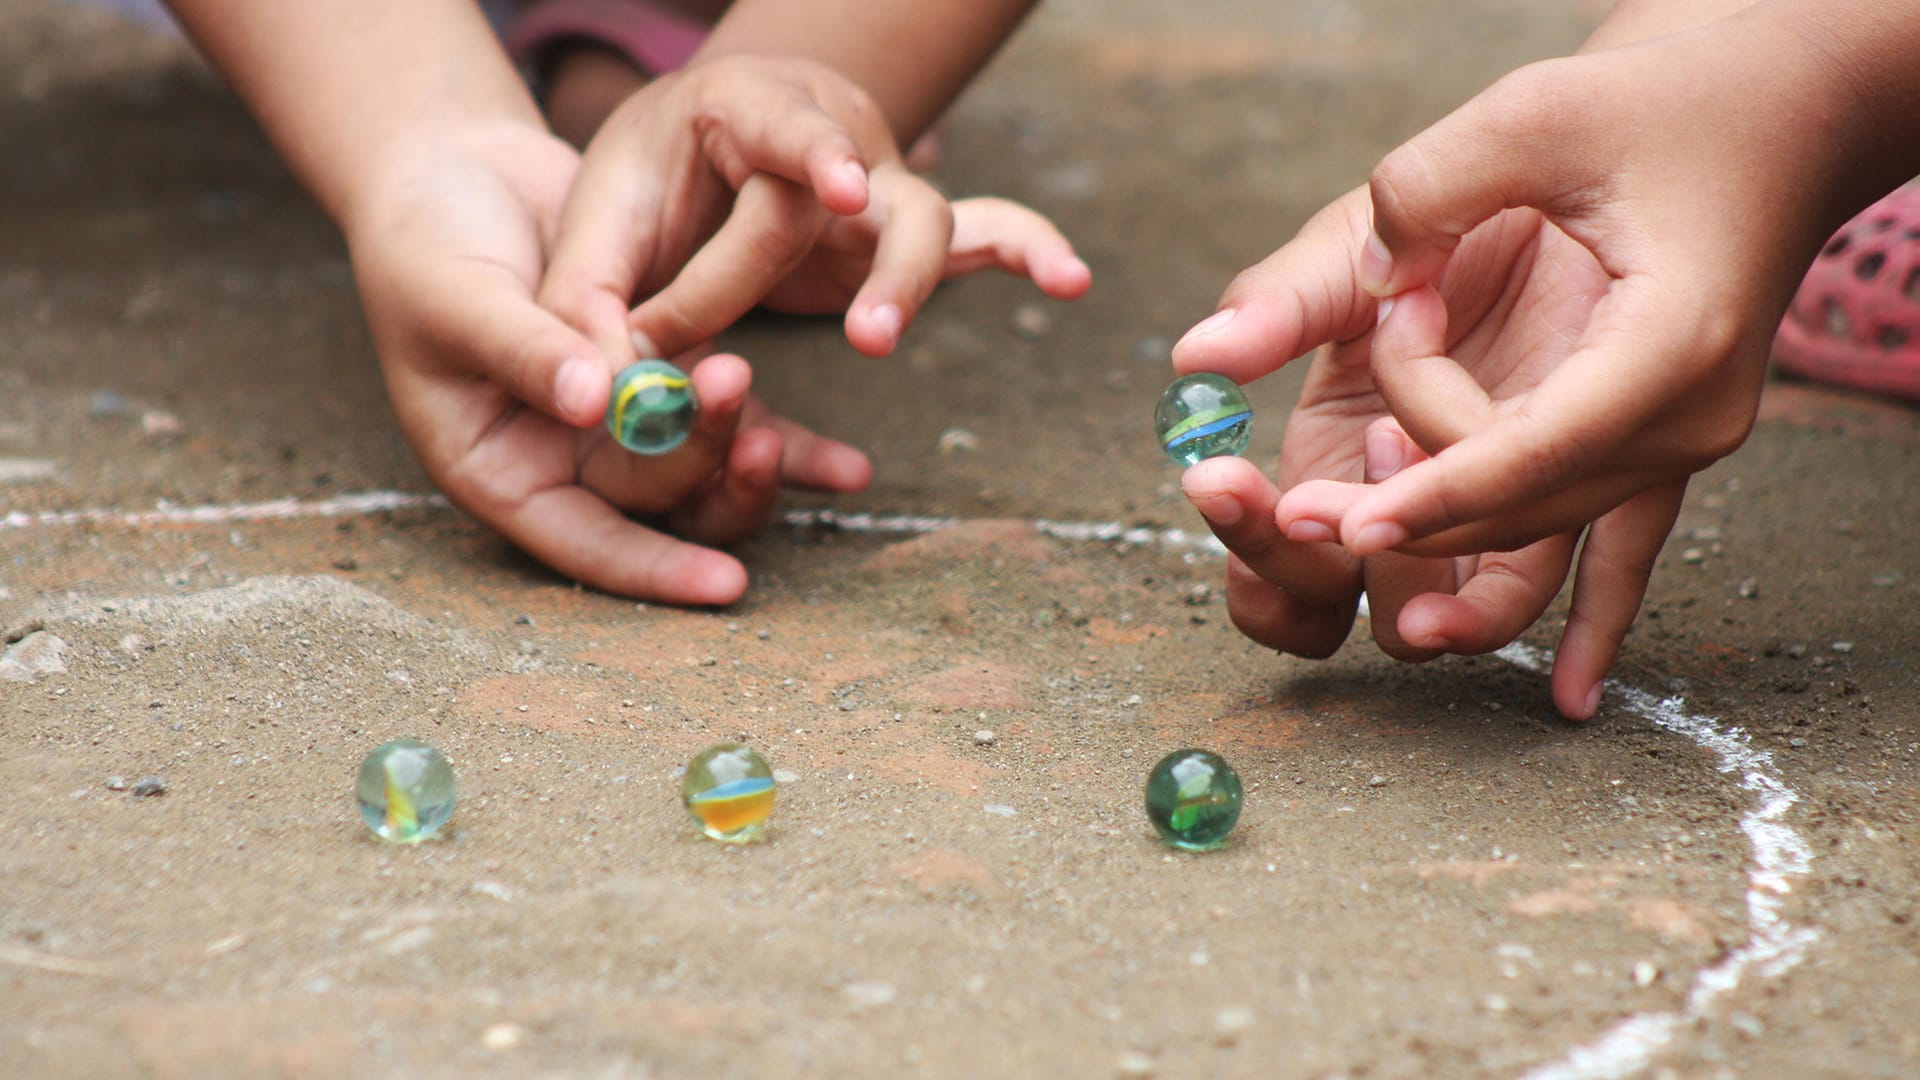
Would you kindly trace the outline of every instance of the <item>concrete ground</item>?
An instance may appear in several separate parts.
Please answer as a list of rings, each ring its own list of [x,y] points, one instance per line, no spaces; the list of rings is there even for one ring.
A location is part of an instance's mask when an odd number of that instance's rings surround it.
[[[1147,432],[1171,337],[1209,310],[1220,288],[1400,140],[1515,63],[1571,48],[1597,8],[1516,0],[1167,4],[1070,0],[1046,8],[950,118],[948,186],[1022,198],[1057,216],[1096,268],[1096,291],[1075,306],[1038,303],[1013,281],[968,280],[942,292],[893,361],[856,357],[827,322],[757,321],[734,336],[775,406],[875,454],[874,487],[832,508],[917,520],[775,526],[740,549],[757,582],[743,603],[717,613],[635,605],[559,581],[429,494],[389,415],[339,243],[219,85],[174,42],[50,0],[0,0],[0,618],[10,643],[0,689],[0,1071],[10,1076],[1516,1076],[1920,1076],[1920,557],[1920,417],[1907,408],[1780,383],[1750,445],[1697,480],[1597,721],[1558,721],[1536,666],[1555,616],[1505,656],[1401,667],[1356,638],[1326,663],[1279,658],[1244,641],[1225,620],[1218,557],[1156,531],[1199,527]],[[361,756],[402,734],[438,744],[459,769],[462,800],[445,841],[395,850],[364,834],[349,792]],[[1180,745],[1210,746],[1237,764],[1249,788],[1244,821],[1224,852],[1176,855],[1156,843],[1139,808],[1148,766]],[[676,802],[674,772],[698,747],[725,737],[755,744],[784,776],[770,842],[736,849],[701,840]],[[1271,461],[1297,371],[1258,384],[1256,458]]]

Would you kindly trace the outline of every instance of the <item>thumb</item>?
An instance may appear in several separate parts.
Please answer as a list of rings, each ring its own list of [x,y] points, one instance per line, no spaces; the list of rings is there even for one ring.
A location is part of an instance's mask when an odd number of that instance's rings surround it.
[[[756,173],[741,186],[727,219],[706,243],[681,266],[672,281],[633,310],[625,319],[635,348],[660,357],[671,357],[710,340],[750,311],[803,261],[832,217],[807,188],[768,173]]]
[[[510,274],[476,264],[470,269],[436,277],[432,295],[423,299],[421,328],[440,354],[502,388],[527,405],[574,427],[588,427],[600,420],[611,385],[610,366],[594,342],[536,303],[526,284]]]
[[[1515,71],[1385,157],[1368,177],[1373,225],[1360,257],[1359,282],[1373,296],[1386,297],[1435,281],[1465,234],[1505,209],[1529,206],[1549,213],[1570,208],[1576,199],[1591,194],[1596,162],[1607,162],[1609,152],[1593,137],[1599,129],[1591,105],[1604,95],[1568,77],[1568,66],[1579,62],[1579,57],[1538,63]]]
[[[1239,273],[1225,291],[1214,314],[1193,327],[1173,346],[1173,363],[1178,372],[1211,371],[1229,376],[1239,383],[1250,383],[1327,342],[1358,337],[1375,323],[1373,300],[1356,287],[1353,253],[1366,228],[1365,191],[1355,188],[1315,215],[1290,242],[1261,262]]]

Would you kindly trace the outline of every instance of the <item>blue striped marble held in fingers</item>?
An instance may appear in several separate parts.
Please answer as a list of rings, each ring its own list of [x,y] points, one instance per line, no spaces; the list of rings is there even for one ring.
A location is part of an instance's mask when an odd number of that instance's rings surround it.
[[[1154,413],[1156,435],[1168,457],[1176,464],[1190,466],[1206,458],[1241,454],[1250,443],[1252,415],[1250,402],[1240,387],[1228,378],[1212,373],[1196,373],[1176,379],[1161,396]]]
[[[660,359],[643,359],[621,371],[615,378],[606,413],[606,423],[609,431],[622,446],[635,453],[646,455],[664,454],[674,449],[687,439],[698,413],[698,405],[691,386],[690,376],[678,367]]]

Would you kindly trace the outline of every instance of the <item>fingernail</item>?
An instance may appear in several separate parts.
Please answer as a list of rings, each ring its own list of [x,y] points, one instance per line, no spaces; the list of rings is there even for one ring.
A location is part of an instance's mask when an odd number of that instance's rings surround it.
[[[635,330],[630,333],[630,340],[639,358],[644,359],[650,358],[665,359],[656,348],[651,340],[641,331]]]
[[[1228,325],[1236,316],[1238,309],[1228,308],[1216,313],[1195,325],[1176,344],[1175,349],[1191,340],[1218,332]]]
[[[1376,320],[1376,325],[1383,325],[1388,318],[1396,302],[1396,297],[1387,297],[1377,301]]]
[[[1359,282],[1365,291],[1377,295],[1384,291],[1392,275],[1393,263],[1391,253],[1377,233],[1370,230],[1362,249],[1359,268]]]
[[[841,166],[841,170],[847,181],[854,189],[863,194],[868,193],[868,175],[866,170],[860,162],[850,159]]]
[[[1392,431],[1369,431],[1365,438],[1365,459],[1364,472],[1366,483],[1379,483],[1398,473],[1406,464],[1406,442]]]
[[[1244,515],[1244,507],[1238,499],[1225,492],[1208,492],[1204,493],[1188,492],[1188,497],[1202,515],[1212,524],[1224,527],[1231,527],[1239,523]]]
[[[593,361],[582,357],[573,357],[565,361],[555,378],[554,393],[555,407],[562,419],[571,420],[577,417],[583,417],[591,411],[594,382]]]
[[[1376,522],[1364,527],[1357,533],[1351,548],[1355,554],[1365,556],[1389,550],[1406,542],[1410,536],[1409,532],[1398,524],[1390,522]]]
[[[1087,263],[1082,259],[1076,256],[1069,259],[1065,265],[1069,269],[1075,271],[1077,275],[1084,275],[1091,278],[1091,270]]]
[[[1299,519],[1288,525],[1284,531],[1289,540],[1298,543],[1329,543],[1337,540],[1337,532],[1330,525],[1311,519]]]
[[[1586,700],[1585,707],[1586,716],[1590,718],[1598,710],[1603,694],[1605,685],[1603,680],[1592,688]]]
[[[872,322],[884,331],[890,339],[897,339],[901,332],[903,324],[902,312],[897,305],[890,303],[883,303],[872,309],[870,315]]]

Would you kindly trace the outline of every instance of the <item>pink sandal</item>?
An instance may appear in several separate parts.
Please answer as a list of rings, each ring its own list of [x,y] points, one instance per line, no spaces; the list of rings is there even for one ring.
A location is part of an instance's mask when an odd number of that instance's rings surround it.
[[[587,42],[608,48],[626,57],[649,76],[664,75],[684,68],[711,32],[712,26],[662,5],[640,0],[536,0],[509,21],[501,36],[508,53],[536,85],[545,81],[552,56],[565,44]],[[904,155],[907,166],[916,172],[927,173],[937,168],[944,154],[938,125],[920,136]]]
[[[1782,371],[1809,379],[1920,400],[1920,182],[1898,189],[1854,218],[1828,242],[1805,277],[1774,340],[1773,355]]]
[[[666,8],[639,0],[542,0],[529,6],[510,25],[502,39],[510,54],[519,62],[537,71],[554,48],[567,42],[587,41],[621,52],[643,70],[658,76],[683,68],[708,35],[712,27]]]

